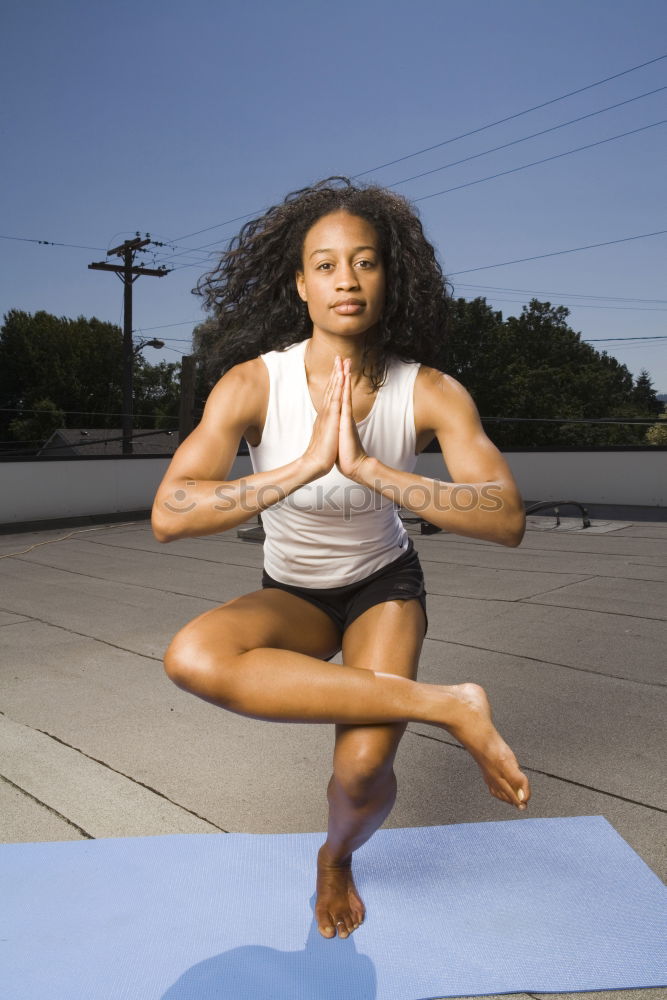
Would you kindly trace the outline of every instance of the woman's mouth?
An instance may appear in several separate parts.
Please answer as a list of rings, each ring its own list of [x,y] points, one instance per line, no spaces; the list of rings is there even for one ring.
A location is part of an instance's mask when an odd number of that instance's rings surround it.
[[[339,314],[344,315],[350,315],[357,314],[364,309],[364,303],[359,300],[353,299],[346,300],[342,300],[334,304],[333,310]]]

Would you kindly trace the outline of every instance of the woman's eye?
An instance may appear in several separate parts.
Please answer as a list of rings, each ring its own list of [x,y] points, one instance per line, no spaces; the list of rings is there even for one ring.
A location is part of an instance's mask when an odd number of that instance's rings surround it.
[[[369,260],[365,259],[363,259],[357,262],[357,266],[361,266],[364,269],[366,269],[373,266],[373,262]]]
[[[328,262],[324,262],[319,265],[317,269],[319,270],[328,269],[332,267],[332,265]]]

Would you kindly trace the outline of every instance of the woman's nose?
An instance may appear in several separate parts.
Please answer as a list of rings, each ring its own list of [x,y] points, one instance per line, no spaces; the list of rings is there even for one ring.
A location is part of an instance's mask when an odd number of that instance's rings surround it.
[[[343,289],[347,289],[358,286],[358,282],[357,275],[353,267],[349,265],[341,265],[339,272],[337,283],[337,287]]]

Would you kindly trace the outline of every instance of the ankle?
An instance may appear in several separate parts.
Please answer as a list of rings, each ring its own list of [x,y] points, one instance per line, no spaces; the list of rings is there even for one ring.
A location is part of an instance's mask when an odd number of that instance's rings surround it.
[[[465,695],[465,691],[460,690],[466,685],[426,685],[432,689],[429,693],[431,698],[429,708],[429,717],[428,721],[444,728],[458,738],[458,733],[462,726],[467,726],[475,707]]]
[[[345,868],[350,868],[352,860],[352,852],[342,847],[335,848],[325,841],[318,853],[318,863],[328,867]]]

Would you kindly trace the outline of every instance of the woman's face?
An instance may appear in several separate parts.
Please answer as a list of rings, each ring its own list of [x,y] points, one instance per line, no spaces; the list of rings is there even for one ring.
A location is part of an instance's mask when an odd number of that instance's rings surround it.
[[[315,330],[344,336],[364,333],[377,324],[381,316],[385,298],[385,274],[378,235],[372,224],[360,217],[344,211],[336,211],[320,218],[309,230],[304,241],[302,270],[296,273],[297,291],[307,305]]]

